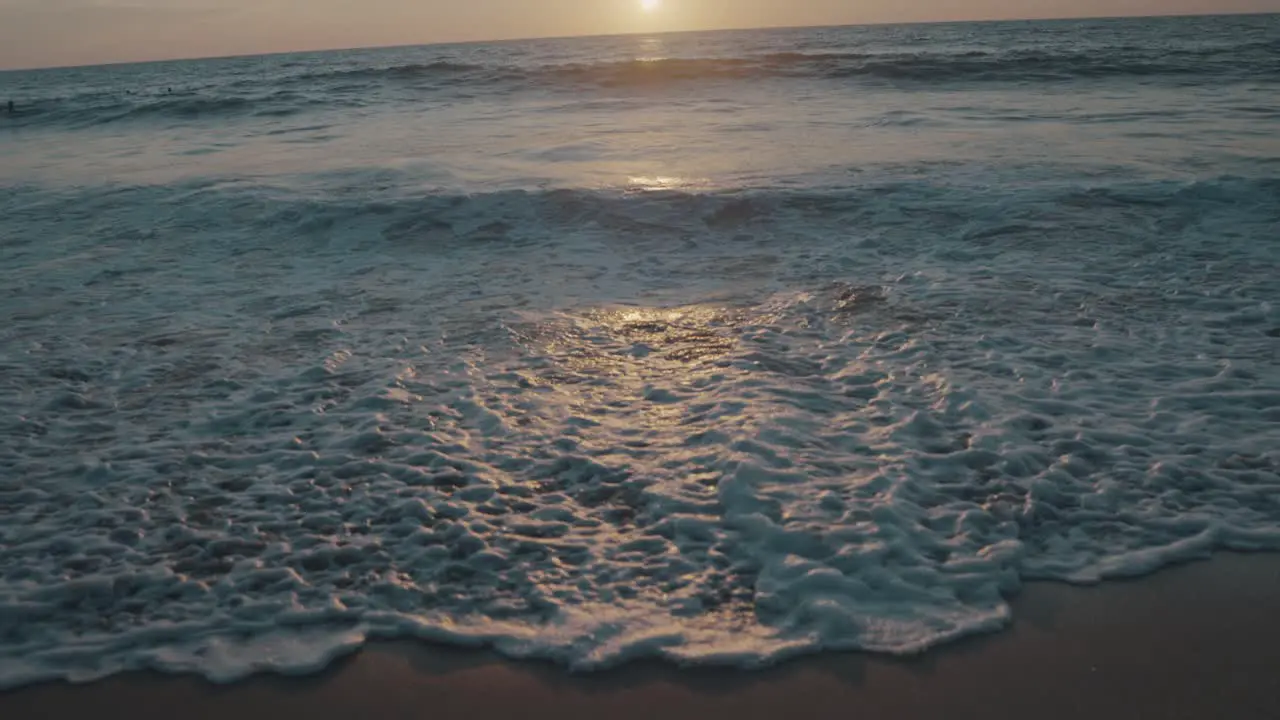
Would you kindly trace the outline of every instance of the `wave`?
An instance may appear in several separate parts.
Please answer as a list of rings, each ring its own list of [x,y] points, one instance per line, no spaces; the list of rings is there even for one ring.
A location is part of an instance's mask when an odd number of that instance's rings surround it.
[[[1118,48],[1106,53],[1035,51],[987,51],[884,53],[837,52],[780,52],[738,57],[674,57],[644,58],[585,63],[567,63],[523,68],[442,61],[377,67],[349,68],[303,74],[291,79],[291,83],[307,84],[345,78],[391,81],[464,81],[472,85],[519,83],[541,86],[620,88],[694,81],[799,77],[819,79],[859,78],[932,82],[1063,79],[1121,76],[1200,75],[1211,76],[1237,72],[1263,73],[1280,65],[1274,43],[1257,43],[1236,48],[1154,52],[1147,48]],[[1242,55],[1273,56],[1261,68],[1256,64],[1241,68]]]
[[[365,246],[386,245],[435,247],[481,243],[555,243],[563,233],[592,232],[630,242],[635,237],[682,239],[695,234],[707,241],[737,242],[759,231],[776,231],[783,237],[796,228],[897,223],[901,209],[908,206],[922,226],[954,227],[958,218],[969,218],[976,224],[963,238],[987,238],[1019,231],[1020,224],[990,223],[982,208],[1016,203],[1055,216],[1061,212],[1084,213],[1129,208],[1183,215],[1190,213],[1227,213],[1237,223],[1280,224],[1280,176],[1223,176],[1190,182],[1025,183],[1013,199],[1008,186],[993,192],[950,183],[940,172],[931,181],[887,179],[866,185],[793,189],[765,187],[707,191],[561,188],[536,190],[515,189],[473,193],[445,192],[412,196],[394,195],[379,197],[356,191],[377,184],[396,186],[385,177],[358,170],[314,176],[301,189],[266,186],[246,181],[201,180],[165,186],[107,186],[81,191],[57,191],[33,185],[0,191],[0,212],[38,208],[48,218],[83,212],[108,213],[119,207],[179,207],[182,226],[230,230],[254,243],[271,234],[293,242],[346,237]]]
[[[1275,177],[1098,185],[893,182],[804,191],[764,188],[719,193],[558,190],[378,195],[371,174],[335,173],[299,189],[235,182],[64,191],[0,188],[0,293],[12,319],[0,331],[23,355],[0,358],[7,477],[0,479],[4,540],[0,545],[0,689],[48,679],[87,680],[128,668],[200,673],[223,682],[255,671],[310,672],[373,638],[427,638],[597,670],[640,657],[754,667],[799,653],[834,649],[908,653],[1008,623],[1006,597],[1031,578],[1084,582],[1142,573],[1217,550],[1280,549],[1274,430],[1280,390],[1274,359],[1276,277],[1269,239],[1280,203]],[[717,273],[733,284],[734,298],[709,300]],[[674,284],[689,286],[674,298],[636,302]],[[1039,252],[1003,252],[1025,241]]]
[[[288,78],[284,84],[297,85],[308,85],[338,79],[398,79],[437,78],[482,73],[489,69],[479,64],[459,63],[441,60],[427,63],[413,63],[385,66],[351,67],[331,70],[309,71]]]
[[[0,127],[24,128],[45,127],[79,129],[110,124],[159,121],[186,122],[239,117],[251,118],[282,117],[300,114],[312,109],[325,108],[361,107],[365,102],[358,97],[307,94],[285,89],[256,94],[232,94],[215,91],[207,94],[194,92],[96,97],[89,101],[79,98],[56,98],[25,104],[11,116],[0,119]]]
[[[321,107],[355,107],[385,99],[392,101],[446,99],[452,91],[470,96],[533,90],[542,92],[623,91],[713,83],[792,79],[834,83],[879,83],[902,87],[1118,79],[1167,80],[1181,85],[1247,80],[1270,82],[1280,76],[1280,49],[1274,41],[1245,42],[1237,47],[1162,48],[1147,46],[1120,46],[1089,51],[1072,48],[882,52],[831,52],[787,51],[723,57],[668,57],[526,65],[477,63],[443,59],[427,62],[380,65],[346,63],[336,67],[282,65],[266,78],[241,76],[176,93],[110,93],[95,87],[91,92],[27,104],[17,115],[0,119],[0,126],[64,125],[81,126],[128,121],[172,120],[181,122],[210,118],[290,115]],[[397,91],[383,99],[378,93]]]

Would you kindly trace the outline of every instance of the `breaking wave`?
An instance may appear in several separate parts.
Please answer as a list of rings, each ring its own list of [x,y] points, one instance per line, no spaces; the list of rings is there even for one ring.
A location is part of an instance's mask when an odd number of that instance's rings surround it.
[[[169,94],[150,92],[122,96],[97,90],[77,96],[32,102],[20,114],[2,120],[0,128],[50,124],[89,125],[146,120],[194,121],[239,116],[288,115],[321,108],[351,108],[378,101],[379,92],[401,87],[411,94],[397,99],[427,101],[437,96],[444,101],[458,92],[469,98],[488,93],[530,92],[633,91],[648,88],[672,88],[711,82],[747,82],[784,78],[847,84],[851,82],[905,84],[922,87],[993,83],[1059,82],[1111,79],[1158,79],[1195,84],[1248,80],[1271,82],[1280,76],[1280,53],[1275,42],[1247,42],[1238,47],[1177,49],[1157,52],[1148,47],[1113,47],[1080,51],[1073,48],[888,52],[768,52],[738,57],[669,57],[521,65],[444,60],[388,65],[344,65],[328,68],[292,68],[275,77],[246,79]]]

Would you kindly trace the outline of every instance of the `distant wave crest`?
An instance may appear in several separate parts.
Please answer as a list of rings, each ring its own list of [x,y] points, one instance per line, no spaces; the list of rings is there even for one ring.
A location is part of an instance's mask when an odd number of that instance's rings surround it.
[[[1157,53],[1148,48],[1122,47],[1105,54],[1051,50],[1023,50],[1004,52],[969,50],[954,52],[927,51],[900,53],[820,52],[778,52],[736,57],[661,57],[587,63],[568,63],[530,67],[494,66],[443,61],[376,68],[345,69],[304,75],[297,82],[312,82],[342,78],[393,81],[465,82],[474,85],[518,83],[573,88],[588,86],[611,88],[699,81],[754,79],[773,77],[807,77],[817,79],[858,78],[931,82],[976,81],[1062,80],[1116,76],[1199,75],[1211,76],[1231,72],[1259,73],[1280,67],[1275,43],[1254,43],[1231,49],[1212,48]],[[1241,68],[1241,56],[1252,56],[1255,64]]]
[[[624,92],[647,88],[671,88],[701,84],[793,79],[839,84],[866,83],[911,87],[1141,78],[1164,78],[1181,85],[1246,80],[1270,82],[1280,77],[1280,50],[1273,41],[1243,43],[1239,46],[1167,49],[1142,46],[1117,46],[1100,52],[1049,46],[1044,49],[991,50],[987,49],[924,50],[908,52],[828,52],[794,51],[723,57],[666,57],[527,65],[477,63],[441,59],[429,62],[385,65],[343,65],[325,68],[291,66],[272,78],[242,77],[230,83],[183,89],[179,92],[159,90],[121,94],[95,90],[80,95],[31,103],[15,116],[4,118],[2,126],[49,125],[87,126],[128,121],[163,121],[186,122],[225,117],[290,115],[321,107],[357,107],[378,101],[378,92],[395,92],[394,100],[430,101],[461,93],[468,97],[533,90],[541,92]]]

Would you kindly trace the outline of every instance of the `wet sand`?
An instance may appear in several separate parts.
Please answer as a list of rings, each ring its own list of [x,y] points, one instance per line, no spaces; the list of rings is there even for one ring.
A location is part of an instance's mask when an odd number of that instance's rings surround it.
[[[656,663],[637,663],[603,674],[576,676],[549,664],[510,662],[486,653],[410,644],[381,644],[346,660],[320,676],[298,679],[263,677],[229,686],[215,686],[195,678],[135,673],[88,685],[47,684],[0,694],[0,719],[22,720],[38,718],[127,717],[132,720],[392,718],[556,718],[702,720],[706,718],[892,718],[1179,719],[1275,720],[1280,717],[1280,555],[1220,555],[1211,560],[1166,570],[1151,577],[1084,588],[1030,583],[1015,601],[1015,624],[1003,633],[964,641],[909,660],[838,653],[802,659],[760,672],[675,668]]]

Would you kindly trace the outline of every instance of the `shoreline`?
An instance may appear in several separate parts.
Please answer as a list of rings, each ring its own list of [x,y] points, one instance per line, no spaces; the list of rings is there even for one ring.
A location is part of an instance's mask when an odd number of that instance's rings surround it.
[[[378,643],[340,661],[318,675],[298,678],[260,676],[222,687],[196,677],[131,672],[86,685],[42,684],[0,693],[0,716],[12,720],[78,718],[112,707],[123,708],[133,720],[172,718],[388,718],[521,717],[544,718],[646,718],[661,714],[677,720],[712,717],[774,718],[793,713],[810,718],[1084,718],[1228,718],[1243,720],[1280,717],[1280,592],[1280,554],[1217,554],[1210,560],[1168,568],[1149,576],[1085,587],[1029,582],[1013,601],[1014,623],[999,633],[961,640],[908,659],[848,652],[801,657],[768,669],[680,668],[656,661],[639,661],[599,673],[575,674],[548,662],[506,660],[493,653],[408,642]]]

